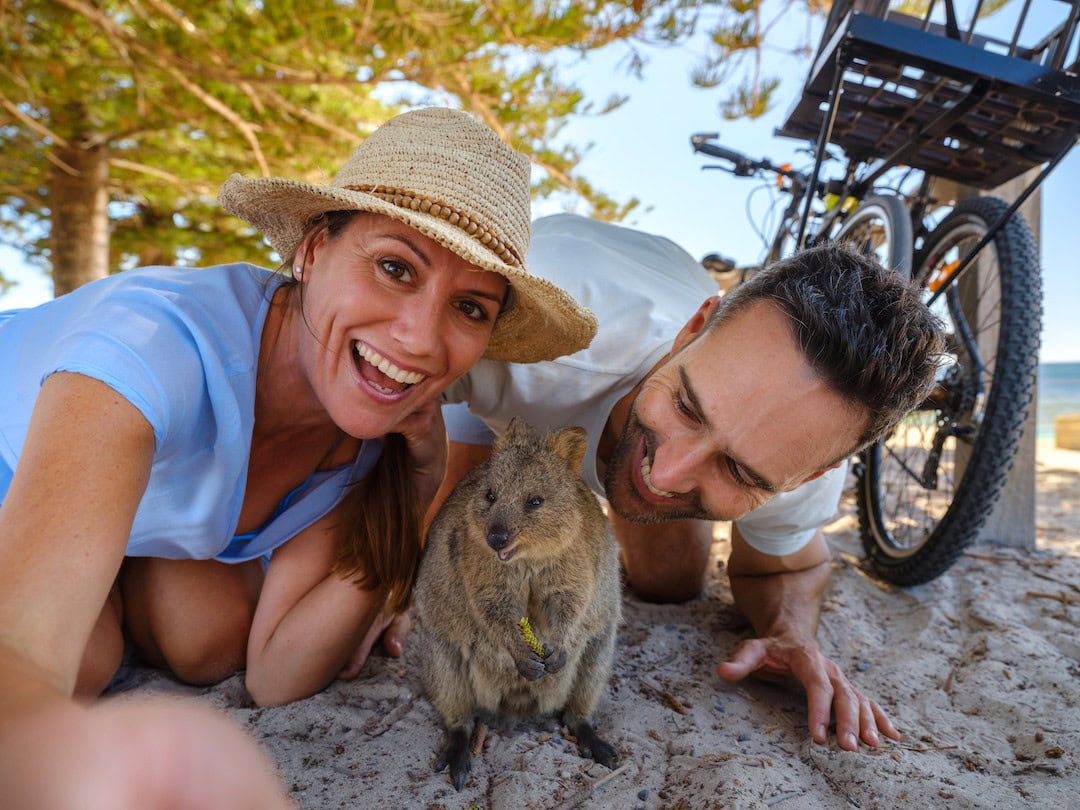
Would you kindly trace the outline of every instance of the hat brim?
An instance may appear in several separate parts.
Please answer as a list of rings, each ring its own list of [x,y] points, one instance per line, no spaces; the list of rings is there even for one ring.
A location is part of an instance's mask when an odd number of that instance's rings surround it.
[[[364,192],[279,178],[248,178],[233,174],[219,191],[219,202],[225,210],[243,219],[262,232],[283,260],[290,260],[294,255],[312,218],[320,214],[337,210],[352,210],[381,214],[404,223],[450,250],[477,269],[495,272],[506,277],[512,288],[513,304],[499,316],[483,357],[492,360],[527,363],[554,359],[586,348],[597,331],[596,317],[558,286],[529,272],[526,266],[511,265],[460,228],[435,216],[400,206]]]

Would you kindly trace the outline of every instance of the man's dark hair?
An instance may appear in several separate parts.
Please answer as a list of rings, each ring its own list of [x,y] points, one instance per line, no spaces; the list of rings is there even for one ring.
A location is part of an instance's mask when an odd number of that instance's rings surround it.
[[[899,274],[885,270],[876,259],[844,243],[830,242],[806,250],[770,266],[725,293],[707,325],[708,330],[760,300],[772,301],[788,316],[794,337],[811,366],[841,397],[868,410],[871,418],[854,451],[879,439],[925,399],[932,388],[944,343],[940,324],[914,291],[907,287]]]

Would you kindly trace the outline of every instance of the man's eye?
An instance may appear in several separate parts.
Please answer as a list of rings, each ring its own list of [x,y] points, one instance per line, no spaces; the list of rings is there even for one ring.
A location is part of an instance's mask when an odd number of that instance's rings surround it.
[[[728,469],[731,476],[736,483],[741,486],[752,486],[742,473],[738,465],[729,459],[727,462]]]
[[[697,419],[696,414],[686,402],[681,392],[675,395],[675,405],[677,410],[683,415],[690,419]]]

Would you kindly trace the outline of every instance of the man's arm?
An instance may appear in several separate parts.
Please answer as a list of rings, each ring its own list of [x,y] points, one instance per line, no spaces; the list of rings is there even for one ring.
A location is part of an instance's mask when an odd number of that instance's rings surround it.
[[[721,678],[734,683],[752,673],[768,676],[793,677],[802,684],[807,694],[809,730],[813,739],[820,743],[825,742],[830,715],[835,713],[837,738],[841,749],[856,750],[860,738],[868,745],[876,747],[880,741],[879,732],[897,740],[901,736],[879,705],[854,688],[836,664],[822,654],[816,640],[821,597],[829,576],[829,550],[821,531],[817,531],[809,544],[794,554],[781,557],[767,555],[752,548],[733,524],[732,529],[732,552],[728,562],[728,573],[735,604],[751,623],[758,636],[741,643],[730,660],[719,665],[717,671]]]
[[[689,519],[652,524],[633,523],[623,519],[609,509],[609,518],[619,543],[627,583],[638,596],[647,601],[663,603],[680,603],[695,598],[703,588],[713,535],[713,522]]]

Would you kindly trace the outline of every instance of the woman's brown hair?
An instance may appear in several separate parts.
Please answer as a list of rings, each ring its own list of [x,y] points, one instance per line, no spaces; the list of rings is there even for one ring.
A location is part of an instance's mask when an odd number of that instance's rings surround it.
[[[395,613],[405,610],[410,602],[418,568],[422,545],[422,525],[424,506],[420,503],[411,475],[411,461],[406,440],[399,434],[389,434],[383,438],[382,452],[372,468],[363,479],[351,485],[341,503],[343,523],[333,572],[367,590],[385,590],[386,608]],[[309,233],[324,228],[331,238],[336,238],[359,211],[337,211],[321,215],[311,223]],[[303,285],[299,285],[301,314],[303,315]],[[293,263],[291,258],[284,266],[288,267]]]
[[[339,576],[352,579],[358,586],[369,590],[385,589],[387,609],[395,613],[405,610],[410,602],[420,560],[423,511],[411,477],[411,462],[406,441],[400,433],[385,436],[382,452],[375,465],[362,480],[354,484],[344,497],[342,508],[344,526],[339,541],[334,569]]]

